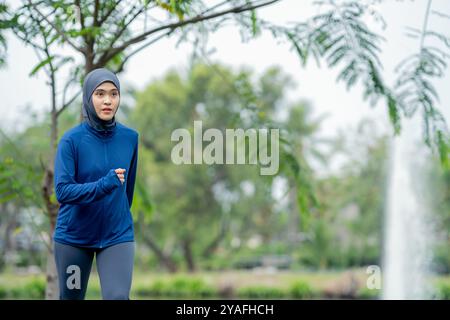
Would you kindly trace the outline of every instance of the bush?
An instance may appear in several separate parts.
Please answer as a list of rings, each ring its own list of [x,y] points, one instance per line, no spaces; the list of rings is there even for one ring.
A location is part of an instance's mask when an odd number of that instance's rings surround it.
[[[450,300],[450,284],[440,284],[438,287],[438,299],[446,300]]]
[[[140,287],[135,290],[137,295],[146,296],[162,296],[166,290],[166,285],[163,281],[159,280],[157,280],[149,287]]]
[[[27,294],[29,299],[44,299],[45,297],[45,292],[46,286],[45,282],[37,279],[34,279],[34,280],[24,286],[24,290]]]
[[[6,299],[7,295],[7,290],[5,288],[0,286],[0,299]]]
[[[194,297],[200,297],[211,296],[214,290],[210,288],[200,279],[192,279],[180,277],[174,280],[174,281],[170,283],[168,295],[187,297],[187,296]]]
[[[298,281],[291,285],[290,289],[289,290],[290,296],[297,299],[310,299],[314,297],[315,295],[312,289],[308,283],[302,281]]]
[[[362,287],[357,293],[356,298],[359,299],[372,299],[370,300],[378,299],[380,298],[381,290],[377,289],[370,289],[366,287]]]
[[[247,287],[238,289],[237,293],[238,297],[242,298],[255,299],[273,299],[285,297],[287,296],[287,293],[282,290],[278,288],[276,288],[259,286],[257,287]]]
[[[194,298],[203,297],[209,297],[217,295],[217,293],[213,288],[206,284],[203,280],[194,278],[194,279],[183,277],[177,277],[176,279],[164,281],[160,280],[155,281],[150,287],[140,287],[135,290],[136,294],[141,296],[184,297],[190,297]]]
[[[46,285],[44,280],[36,278],[31,280],[24,285],[11,288],[5,287],[0,287],[0,299],[21,299],[25,300],[38,299],[45,299],[45,289]]]

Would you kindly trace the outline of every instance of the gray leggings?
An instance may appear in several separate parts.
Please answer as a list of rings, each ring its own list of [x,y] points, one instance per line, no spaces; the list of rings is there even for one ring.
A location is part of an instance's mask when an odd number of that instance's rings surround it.
[[[102,297],[106,300],[125,300],[129,299],[132,277],[134,254],[134,242],[127,242],[121,243],[100,249],[96,248],[83,248],[54,242],[54,250],[56,266],[59,280],[60,296],[60,300],[80,300],[84,299],[91,270],[94,254],[96,255],[96,263],[101,285]]]

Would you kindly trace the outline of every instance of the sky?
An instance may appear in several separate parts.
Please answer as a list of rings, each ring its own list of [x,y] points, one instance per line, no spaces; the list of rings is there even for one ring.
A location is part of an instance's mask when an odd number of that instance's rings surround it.
[[[290,90],[288,97],[291,101],[302,99],[308,101],[313,108],[314,116],[328,115],[322,123],[321,135],[332,136],[339,130],[346,130],[355,126],[363,118],[376,119],[381,131],[391,132],[385,104],[380,103],[372,108],[362,98],[362,87],[358,85],[347,91],[343,83],[336,83],[338,69],[328,69],[324,64],[319,68],[312,59],[306,67],[302,67],[299,58],[288,43],[279,43],[267,32],[243,44],[236,27],[229,26],[209,36],[208,47],[215,51],[207,58],[211,61],[223,63],[237,69],[243,66],[251,67],[258,75],[271,66],[279,66],[296,82],[296,87]],[[0,77],[2,101],[0,105],[1,122],[0,127],[7,132],[19,130],[32,121],[30,109],[41,116],[50,110],[50,90],[43,72],[31,78],[29,74],[38,61],[34,52],[30,47],[26,47],[8,33],[8,51],[7,66],[0,70]],[[385,0],[376,6],[388,25],[383,32],[380,24],[375,22],[369,17],[366,21],[373,30],[378,31],[386,38],[381,47],[383,51],[381,57],[384,69],[384,79],[391,86],[395,78],[394,68],[404,58],[418,51],[420,41],[405,36],[407,26],[421,28],[427,3],[425,0],[405,1]],[[126,66],[124,72],[119,75],[123,87],[131,85],[141,90],[154,79],[159,78],[170,69],[186,70],[192,49],[189,44],[182,44],[176,47],[176,39],[164,39],[135,55]],[[312,5],[312,1],[284,0],[258,11],[258,16],[276,23],[301,21],[318,12],[318,7]],[[450,77],[446,76],[433,82],[440,96],[440,108],[447,120],[450,119],[450,91],[445,89]],[[444,31],[450,20],[432,15],[429,21],[429,27],[434,30]],[[450,2],[445,0],[433,0],[432,9],[450,13]],[[6,1],[14,7],[20,2],[16,1]]]

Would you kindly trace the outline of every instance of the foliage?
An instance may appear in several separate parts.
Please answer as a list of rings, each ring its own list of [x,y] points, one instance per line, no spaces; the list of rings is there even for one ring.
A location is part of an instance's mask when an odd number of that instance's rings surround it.
[[[302,222],[308,216],[311,205],[307,197],[312,198],[311,179],[302,172],[309,168],[308,159],[304,154],[314,150],[302,146],[302,141],[307,141],[318,128],[318,123],[309,124],[310,113],[303,105],[298,104],[289,109],[292,114],[288,123],[274,119],[275,108],[280,108],[285,90],[279,80],[286,77],[276,68],[269,69],[254,83],[251,71],[244,69],[235,73],[218,64],[210,66],[198,63],[194,65],[186,76],[170,71],[162,80],[156,80],[137,96],[137,106],[130,115],[131,121],[141,134],[141,147],[140,176],[142,187],[137,195],[143,200],[136,209],[147,217],[150,233],[161,241],[172,245],[165,249],[173,256],[186,255],[186,242],[190,245],[192,256],[209,257],[220,245],[230,250],[228,243],[236,237],[246,241],[256,235],[261,236],[265,245],[269,244],[274,236],[285,228],[285,222],[280,221],[274,213],[272,190],[275,177],[261,177],[258,172],[258,166],[249,164],[232,166],[216,165],[176,166],[169,159],[174,143],[170,141],[171,132],[178,128],[192,128],[193,121],[201,119],[204,131],[208,128],[217,128],[223,132],[228,128],[281,128],[289,141],[281,147],[280,163],[283,163],[288,154],[291,160],[287,167],[280,167],[279,176],[289,180],[296,173],[291,186],[298,199],[306,199],[301,202]],[[243,112],[242,106],[248,98],[254,107]],[[299,212],[294,208],[291,214],[298,216]],[[300,158],[302,165],[301,172],[297,163]],[[177,198],[176,204],[172,201],[173,197]]]
[[[34,74],[51,62],[51,68],[56,69],[69,63],[73,77],[68,84],[75,79],[81,81],[86,73],[94,68],[106,66],[117,72],[121,71],[132,56],[149,46],[166,37],[178,37],[178,42],[189,41],[204,51],[209,34],[219,30],[231,18],[238,27],[243,41],[256,37],[264,30],[269,30],[276,39],[281,37],[290,42],[304,65],[312,55],[318,62],[323,58],[330,68],[341,66],[337,81],[344,81],[348,89],[361,82],[363,86],[363,95],[374,106],[380,98],[384,100],[395,132],[400,133],[402,116],[411,116],[420,105],[424,124],[424,141],[439,153],[442,164],[448,167],[449,147],[449,136],[446,123],[436,105],[438,96],[432,85],[432,79],[443,75],[447,65],[445,60],[449,55],[440,49],[424,45],[424,37],[436,37],[448,48],[450,42],[445,34],[428,29],[427,23],[431,7],[430,1],[424,16],[425,21],[423,30],[411,28],[421,39],[420,52],[405,59],[398,67],[399,79],[391,89],[382,78],[382,66],[379,56],[381,52],[380,43],[384,38],[371,30],[363,21],[364,16],[371,14],[378,21],[385,24],[374,3],[353,1],[316,1],[320,12],[309,19],[286,25],[276,25],[258,17],[256,10],[280,0],[255,1],[247,0],[224,1],[211,6],[200,0],[154,1],[137,1],[132,5],[111,0],[96,2],[83,0],[75,2],[61,0],[57,1],[25,2],[12,13],[4,4],[0,8],[0,29],[12,29],[18,38],[36,48],[44,48],[35,40],[39,34],[44,35],[45,45],[67,46],[84,56],[84,63],[80,64],[74,60],[73,55],[61,56],[47,52],[30,74]],[[161,10],[169,14],[164,22],[148,18]],[[143,20],[143,31],[131,31]],[[5,46],[4,38],[0,37],[0,45]],[[446,15],[438,14],[445,19]]]
[[[293,297],[291,298],[300,299],[310,299],[314,297],[317,293],[314,293],[314,292],[309,284],[305,282],[301,281],[297,281],[291,285],[289,289],[289,294]]]
[[[282,290],[283,289],[260,286],[256,286],[252,287],[246,287],[238,289],[237,295],[241,298],[258,299],[275,299],[284,297],[286,295],[284,291]]]
[[[186,297],[193,298],[201,298],[217,296],[217,292],[210,285],[206,283],[200,278],[190,278],[178,276],[168,281],[158,280],[148,287],[142,286],[138,286],[135,291],[135,294],[141,296],[146,297],[150,296],[155,297],[186,298]]]

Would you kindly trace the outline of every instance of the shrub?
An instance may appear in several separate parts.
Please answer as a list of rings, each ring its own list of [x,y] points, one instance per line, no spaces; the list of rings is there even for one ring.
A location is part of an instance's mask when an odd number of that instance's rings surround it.
[[[359,299],[376,299],[380,298],[381,290],[377,289],[370,289],[366,287],[362,287],[357,293],[356,298]]]
[[[315,295],[312,289],[308,283],[302,281],[298,281],[291,285],[289,292],[292,297],[298,299],[310,299]]]
[[[44,280],[35,278],[31,280],[24,285],[11,288],[3,287],[0,288],[0,298],[5,299],[45,299],[45,287],[46,285]]]
[[[450,284],[440,284],[438,287],[438,299],[446,300],[450,300]]]
[[[257,287],[246,287],[238,289],[237,293],[238,297],[242,298],[257,299],[272,299],[286,297],[287,293],[282,290],[278,288],[276,288],[259,286]]]
[[[135,289],[136,295],[147,296],[157,296],[180,297],[190,297],[194,298],[199,297],[210,297],[218,294],[216,291],[202,280],[194,278],[194,279],[183,277],[177,277],[176,279],[164,281],[160,280],[155,281],[150,287],[140,287]]]

